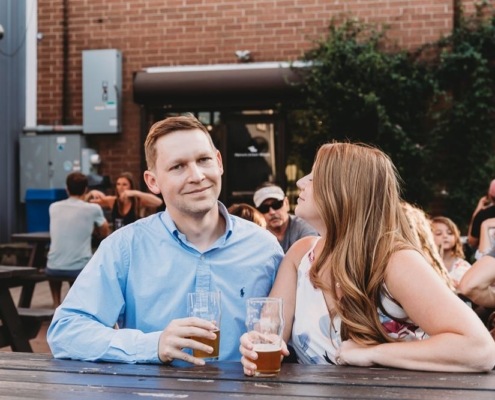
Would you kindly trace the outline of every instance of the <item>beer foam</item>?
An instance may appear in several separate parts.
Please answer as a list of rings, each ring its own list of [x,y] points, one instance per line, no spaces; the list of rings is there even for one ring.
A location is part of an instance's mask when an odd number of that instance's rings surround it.
[[[260,344],[254,344],[254,351],[258,353],[261,352],[268,352],[281,351],[281,346],[277,344],[269,343],[264,343]]]

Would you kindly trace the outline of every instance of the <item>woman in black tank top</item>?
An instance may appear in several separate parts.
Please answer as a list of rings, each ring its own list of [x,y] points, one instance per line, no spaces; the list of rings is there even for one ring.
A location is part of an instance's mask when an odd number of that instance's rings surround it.
[[[124,172],[117,178],[116,182],[115,191],[116,195],[112,195],[108,196],[99,191],[95,190],[90,191],[88,195],[90,201],[98,204],[104,208],[111,210],[111,219],[113,223],[114,229],[131,223],[140,218],[140,209],[143,207],[151,207],[155,208],[160,206],[164,203],[160,198],[151,193],[147,193],[134,189],[135,186],[132,175],[128,172]]]

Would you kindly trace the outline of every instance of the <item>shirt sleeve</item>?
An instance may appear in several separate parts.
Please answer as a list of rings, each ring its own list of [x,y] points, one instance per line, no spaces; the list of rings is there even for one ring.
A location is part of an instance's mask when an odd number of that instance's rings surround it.
[[[99,206],[97,206],[95,213],[95,222],[98,227],[101,227],[106,221],[102,208]]]
[[[55,358],[66,358],[90,361],[107,361],[129,363],[160,363],[158,356],[158,343],[161,331],[145,333],[137,329],[117,329],[116,324],[125,309],[124,293],[127,274],[128,256],[125,249],[125,237],[119,234],[117,237],[105,239],[91,260],[83,270],[61,305],[56,311],[47,333],[48,343]]]

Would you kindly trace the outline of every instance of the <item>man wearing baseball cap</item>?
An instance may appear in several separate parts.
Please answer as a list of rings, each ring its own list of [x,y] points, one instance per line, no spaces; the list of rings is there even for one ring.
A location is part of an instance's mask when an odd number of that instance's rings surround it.
[[[258,187],[254,194],[253,199],[256,208],[263,214],[267,224],[267,229],[276,236],[285,253],[289,249],[292,244],[299,239],[306,236],[319,236],[314,228],[302,219],[289,213],[290,208],[288,199],[282,189],[278,186],[272,183],[267,182]]]

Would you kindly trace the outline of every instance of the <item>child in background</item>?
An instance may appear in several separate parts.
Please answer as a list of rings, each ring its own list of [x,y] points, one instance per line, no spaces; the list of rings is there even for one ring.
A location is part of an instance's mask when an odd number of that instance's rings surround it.
[[[432,219],[432,229],[435,242],[438,247],[443,260],[444,264],[447,269],[455,287],[457,288],[460,281],[465,272],[471,267],[471,264],[465,260],[463,249],[460,237],[460,232],[456,224],[451,219],[441,216],[439,216]]]
[[[454,292],[456,289],[453,284],[452,280],[444,263],[437,244],[436,245],[432,230],[430,218],[425,211],[417,206],[402,200],[401,205],[413,233],[416,244],[422,251],[428,262],[445,282]]]

